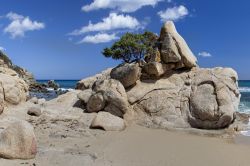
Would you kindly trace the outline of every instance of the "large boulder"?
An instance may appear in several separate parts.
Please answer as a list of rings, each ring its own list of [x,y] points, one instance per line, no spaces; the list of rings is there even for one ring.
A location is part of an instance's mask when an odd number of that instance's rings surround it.
[[[35,137],[33,127],[27,122],[25,121],[15,120],[11,122],[6,121],[2,122],[1,121],[0,140],[0,157],[10,159],[30,159],[34,158],[37,152],[36,138]]]
[[[129,108],[129,104],[127,100],[127,95],[125,90],[123,86],[119,81],[112,79],[107,79],[109,80],[97,81],[95,82],[92,88],[93,92],[87,104],[87,111],[90,112],[97,112],[103,110],[109,112],[114,115],[121,117],[126,113]]]
[[[189,124],[187,120],[186,113],[189,109],[188,104],[189,100],[188,98],[190,94],[191,89],[190,85],[186,85],[186,82],[190,80],[190,79],[187,73],[178,73],[174,72],[169,76],[165,76],[160,79],[156,80],[143,80],[136,85],[136,86],[131,89],[127,90],[128,99],[130,103],[137,112],[141,111],[145,113],[148,118],[146,118],[143,116],[136,117],[140,123],[149,127],[172,128],[185,128],[189,126]]]
[[[94,83],[95,82],[98,80],[102,80],[109,79],[110,77],[111,68],[109,68],[103,71],[99,74],[94,75],[94,76],[83,79],[78,82],[77,81],[76,89],[83,90],[92,88],[92,86]]]
[[[192,88],[193,90],[191,94],[190,101],[190,109],[189,120],[190,124],[194,127],[200,128],[211,129],[223,128],[228,126],[234,121],[235,117],[235,112],[237,111],[239,102],[240,94],[238,89],[237,82],[238,77],[236,72],[230,68],[216,68],[212,69],[201,69],[195,72],[195,75],[192,81]]]
[[[125,129],[125,124],[123,119],[119,117],[113,115],[108,112],[99,112],[93,120],[91,124],[91,128],[101,128],[105,130],[106,131],[120,131],[124,129]]]
[[[118,80],[122,83],[125,88],[127,88],[135,84],[138,79],[139,81],[141,74],[141,68],[140,68],[138,63],[134,63],[128,64],[130,63],[127,63],[120,65],[116,67],[113,69],[112,70],[110,74],[111,78],[114,79]]]
[[[105,106],[106,101],[105,100],[102,94],[103,93],[96,93],[92,95],[89,99],[87,105],[87,111],[90,112],[97,112],[103,110]]]
[[[178,72],[174,72],[168,76],[165,76],[157,80],[143,80],[134,87],[127,91],[128,99],[130,103],[137,112],[142,111],[146,114],[148,118],[142,116],[137,118],[141,124],[148,126],[155,126],[163,128],[182,128],[191,127],[205,129],[221,129],[231,125],[235,118],[235,112],[237,111],[239,103],[240,95],[237,84],[237,74],[233,69],[228,68],[201,69],[197,68],[190,71]]]
[[[161,30],[160,36],[159,40],[161,44],[160,53],[161,51],[161,58],[164,63],[174,63],[176,64],[176,68],[183,68],[181,67],[190,68],[195,67],[198,65],[196,64],[197,60],[196,57],[195,57],[185,41],[178,33],[173,22],[169,21],[164,24],[164,25]]]

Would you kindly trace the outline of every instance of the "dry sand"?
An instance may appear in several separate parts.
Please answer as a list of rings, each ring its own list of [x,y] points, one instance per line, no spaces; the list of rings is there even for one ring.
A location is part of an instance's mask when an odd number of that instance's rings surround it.
[[[18,160],[8,160],[0,159],[0,166],[6,166],[27,165],[48,166],[60,165],[63,166],[84,166],[95,165],[99,166],[104,165],[111,166],[218,166],[250,166],[250,145],[241,144],[236,144],[229,140],[210,137],[199,136],[176,132],[172,132],[164,130],[150,129],[138,126],[132,126],[121,132],[108,132],[98,131],[99,133],[94,136],[84,137],[77,136],[59,137],[46,137],[45,134],[38,133],[39,147],[39,152],[36,158],[37,159],[24,161]]]

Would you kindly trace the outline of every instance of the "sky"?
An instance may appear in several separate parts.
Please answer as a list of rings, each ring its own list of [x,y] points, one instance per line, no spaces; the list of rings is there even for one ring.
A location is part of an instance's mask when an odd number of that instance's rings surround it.
[[[233,67],[238,73],[240,79],[250,79],[250,1],[244,0],[144,0],[35,0],[1,0],[0,17],[0,50],[4,51],[12,60],[16,64],[23,67],[32,72],[37,79],[80,79],[97,73],[109,67],[113,67],[117,65],[121,62],[104,57],[101,52],[105,47],[109,47],[125,33],[128,32],[141,33],[146,30],[159,34],[160,29],[164,22],[170,20],[174,21],[178,31],[184,38],[198,59],[198,63],[200,67]]]

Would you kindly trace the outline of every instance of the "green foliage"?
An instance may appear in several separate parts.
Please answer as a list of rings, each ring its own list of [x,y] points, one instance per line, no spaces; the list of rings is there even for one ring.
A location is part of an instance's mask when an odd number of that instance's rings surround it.
[[[110,57],[117,60],[121,59],[125,62],[129,63],[135,61],[137,61],[144,58],[146,55],[154,53],[156,44],[158,37],[154,33],[146,31],[142,34],[139,34],[127,33],[121,37],[119,41],[115,42],[110,48],[105,48],[102,53],[105,57]]]

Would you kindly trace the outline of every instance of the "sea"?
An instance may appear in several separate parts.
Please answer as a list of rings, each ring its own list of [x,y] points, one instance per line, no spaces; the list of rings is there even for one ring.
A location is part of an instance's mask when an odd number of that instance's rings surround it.
[[[51,100],[57,97],[61,94],[63,94],[74,89],[75,89],[76,85],[79,80],[55,80],[56,83],[60,85],[60,87],[56,92],[55,90],[51,88],[47,88],[48,92],[44,93],[36,92],[30,92],[30,97],[32,97],[43,98],[47,100]],[[47,84],[49,80],[35,80],[39,83],[43,84]]]
[[[239,110],[237,111],[245,113],[250,113],[250,80],[240,80],[239,83],[239,88],[241,95],[241,99],[239,107]]]
[[[239,83],[239,88],[241,95],[241,99],[238,111],[241,112],[246,113],[250,113],[250,80],[240,80]],[[68,90],[69,91],[75,88],[76,84],[79,80],[55,80],[55,82],[59,84],[62,91]],[[49,81],[47,80],[36,80],[40,83],[46,83]]]

